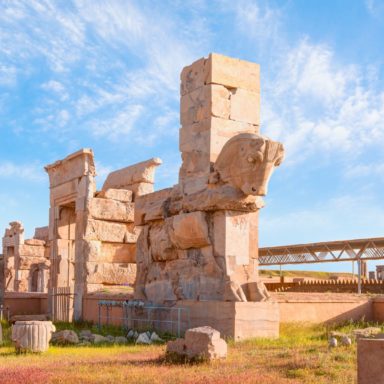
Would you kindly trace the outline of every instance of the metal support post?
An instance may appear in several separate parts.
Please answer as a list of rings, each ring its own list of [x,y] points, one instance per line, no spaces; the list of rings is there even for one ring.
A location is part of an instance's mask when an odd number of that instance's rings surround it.
[[[357,262],[358,272],[358,292],[356,293],[361,294],[361,262],[360,258]]]

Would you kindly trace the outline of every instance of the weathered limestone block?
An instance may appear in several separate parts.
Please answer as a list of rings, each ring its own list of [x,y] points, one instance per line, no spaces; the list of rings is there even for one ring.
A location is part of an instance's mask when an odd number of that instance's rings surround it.
[[[211,53],[207,59],[203,58],[184,68],[181,73],[181,85],[180,94],[184,95],[206,84],[218,84],[226,86],[228,88],[241,88],[253,91],[259,92],[260,88],[260,67],[258,64],[224,56],[216,53]]]
[[[132,191],[130,190],[109,188],[109,189],[104,190],[97,193],[97,197],[102,198],[116,200],[122,202],[132,202]]]
[[[76,197],[78,190],[78,179],[76,178],[63,183],[51,188],[50,191],[50,196],[51,206],[59,204],[59,203],[67,201],[67,200],[72,198],[72,199]]]
[[[48,350],[49,344],[52,334],[55,330],[55,326],[53,325],[51,321],[17,321],[12,327],[12,340],[15,346],[17,352],[25,351],[38,352],[44,352]]]
[[[357,374],[358,378],[357,383],[359,384],[363,384],[384,383],[384,371],[382,368],[382,363],[384,356],[384,339],[368,339],[360,338],[357,342]]]
[[[133,223],[120,223],[105,221],[89,219],[86,227],[86,231],[85,236],[87,240],[99,240],[105,242],[118,243],[131,242],[138,237],[138,234],[134,227]]]
[[[48,230],[49,232],[48,226],[44,226],[46,227],[39,227],[35,228],[34,239],[38,239],[42,240],[46,242],[48,242]]]
[[[42,258],[42,260],[45,256],[45,247],[40,245],[33,245],[21,244],[17,247],[17,251],[20,256],[25,256],[29,257]]]
[[[132,263],[103,263],[87,262],[87,282],[91,284],[117,285],[128,284],[133,284],[135,280],[136,272],[136,264]]]
[[[147,183],[154,184],[154,176],[155,168],[163,162],[159,158],[154,158],[149,160],[115,171],[109,174],[106,179],[102,188],[103,192],[104,191],[111,188],[120,189],[130,189],[129,186],[139,183]]]
[[[170,354],[174,353],[181,356],[185,356],[188,359],[192,360],[196,359],[211,360],[225,358],[227,355],[227,345],[224,339],[220,339],[220,332],[208,326],[200,327],[187,330],[185,335],[185,339],[178,339],[175,341],[169,341],[167,344],[167,353]]]
[[[151,226],[149,234],[150,252],[153,261],[161,261],[172,260],[177,258],[177,253],[171,241],[169,234],[169,229],[170,223],[157,225],[156,224]]]
[[[26,245],[35,246],[45,246],[46,242],[43,240],[38,239],[34,238],[33,239],[29,239],[25,240],[24,244]]]
[[[85,243],[85,251],[88,256],[88,261],[95,262],[125,263],[135,263],[136,244],[109,243],[91,240]]]
[[[119,201],[107,199],[98,198],[91,199],[89,207],[91,216],[95,219],[111,221],[118,222],[134,222],[134,203],[124,203]]]
[[[232,90],[230,101],[230,119],[232,120],[249,123],[259,126],[260,124],[260,94],[257,92],[255,92],[239,88]]]
[[[95,168],[93,158],[93,151],[90,149],[81,149],[65,158],[45,167],[45,170],[48,172],[50,180],[50,186],[53,187],[63,184],[71,180],[79,178],[89,173],[95,175]]]
[[[180,106],[180,118],[182,126],[192,124],[208,118],[214,116],[226,119],[230,117],[230,100],[231,92],[223,86],[215,84],[211,84],[200,87],[189,93],[188,93],[181,97]]]
[[[33,264],[44,264],[48,265],[49,261],[44,257],[21,256],[20,256],[18,260],[18,265],[19,269],[24,270],[29,270]]]
[[[206,211],[229,210],[235,210],[245,212],[252,212],[262,208],[265,204],[262,198],[258,196],[247,196],[240,190],[229,185],[224,185],[216,188],[205,189],[203,192],[197,192],[189,194],[183,197],[181,207],[179,202],[176,202],[176,208],[174,208],[174,202],[172,201],[169,206],[170,212],[178,208],[178,210],[183,209],[187,211],[194,211],[199,210]]]
[[[165,205],[167,200],[170,199],[172,192],[172,188],[168,188],[138,197],[135,202],[134,216],[135,218],[135,225],[142,225],[149,221],[163,219],[165,212]]]
[[[56,332],[52,335],[52,340],[50,341],[54,344],[63,345],[79,344],[79,340],[78,336],[75,331],[69,330],[64,330]]]
[[[175,215],[172,219],[170,229],[170,238],[175,247],[180,249],[197,248],[205,247],[211,243],[209,239],[207,217],[205,213],[197,211],[197,212]]]

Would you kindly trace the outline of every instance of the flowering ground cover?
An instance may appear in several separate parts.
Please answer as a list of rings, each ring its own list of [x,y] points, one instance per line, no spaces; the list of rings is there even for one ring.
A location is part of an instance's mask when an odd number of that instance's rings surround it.
[[[236,343],[229,341],[229,351],[227,360],[210,363],[192,364],[171,364],[164,359],[165,345],[140,346],[132,344],[121,346],[116,345],[51,347],[47,353],[16,355],[9,341],[9,328],[4,326],[5,343],[0,348],[0,383],[14,384],[25,383],[41,384],[52,383],[134,383],[147,384],[165,383],[169,384],[178,383],[200,384],[237,383],[243,384],[250,383],[277,384],[283,383],[350,384],[356,382],[356,345],[328,349],[328,335],[330,330],[323,326],[313,326],[302,324],[281,324],[281,338],[275,340],[267,339],[250,340]],[[347,324],[336,329],[346,333],[355,327],[369,326],[366,324]],[[104,330],[104,334],[111,333],[111,330]],[[63,324],[57,328],[65,328]]]

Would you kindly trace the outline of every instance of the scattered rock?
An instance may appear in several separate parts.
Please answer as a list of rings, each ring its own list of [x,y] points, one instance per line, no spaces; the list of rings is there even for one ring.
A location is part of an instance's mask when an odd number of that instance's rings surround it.
[[[113,343],[115,342],[115,337],[111,335],[107,335],[106,338],[108,342]]]
[[[159,337],[154,331],[150,337],[151,342],[163,342],[164,340]]]
[[[340,342],[341,340],[341,345],[346,346],[350,346],[352,343],[351,338],[349,336],[345,335],[341,337]]]
[[[92,334],[93,343],[96,344],[107,343],[108,341],[109,340],[105,337],[101,335],[97,334]]]
[[[52,336],[51,342],[54,344],[64,345],[73,344],[77,344],[79,343],[79,339],[75,331],[69,330],[63,330],[61,331],[55,332]]]
[[[338,343],[337,339],[335,337],[331,337],[329,340],[329,343],[328,344],[330,348],[333,348],[337,347]]]
[[[76,345],[79,346],[90,346],[93,344],[89,341],[85,340],[83,341]]]
[[[80,339],[81,338],[88,339],[92,338],[92,332],[89,330],[81,330],[79,334]]]
[[[122,336],[118,336],[116,337],[115,338],[115,343],[118,344],[125,344],[129,341],[128,340],[126,337]]]
[[[144,333],[139,334],[138,338],[136,340],[136,344],[150,344],[152,343],[150,338],[147,333],[148,332],[144,332]]]
[[[169,341],[167,344],[167,356],[177,355],[183,357],[189,360],[206,360],[210,361],[216,359],[225,358],[227,355],[227,344],[224,339],[220,338],[220,332],[208,326],[200,327],[187,330],[185,335],[185,339],[177,339],[174,341]]]
[[[362,338],[373,337],[378,334],[382,332],[380,327],[366,327],[368,328],[360,329],[356,329],[352,332],[356,339]]]

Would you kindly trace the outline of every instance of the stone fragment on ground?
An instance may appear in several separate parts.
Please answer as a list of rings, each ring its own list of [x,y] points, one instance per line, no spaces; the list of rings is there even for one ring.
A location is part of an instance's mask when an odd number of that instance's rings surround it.
[[[111,343],[115,343],[115,337],[111,335],[108,335],[106,336],[107,342]]]
[[[77,344],[79,343],[79,339],[75,331],[69,330],[63,330],[61,331],[55,332],[52,336],[51,342],[54,344],[64,345],[71,344]]]
[[[136,340],[136,344],[150,344],[152,343],[150,337],[149,337],[147,332],[145,332],[140,334]]]
[[[329,340],[328,344],[330,348],[334,348],[337,347],[338,343],[337,338],[333,337],[332,336]]]
[[[342,336],[340,340],[341,344],[341,345],[346,346],[351,346],[352,342],[351,338],[349,336],[345,335],[343,336]]]
[[[126,337],[122,336],[118,336],[116,337],[115,338],[115,343],[118,344],[125,344],[129,341],[128,340]]]
[[[224,339],[220,338],[220,332],[208,326],[204,326],[187,330],[184,339],[181,338],[174,341],[169,341],[167,344],[167,355],[171,356],[174,355],[191,360],[203,360],[212,361],[210,360],[225,358],[227,355],[227,344]]]
[[[93,343],[96,344],[107,343],[109,342],[108,338],[98,334],[92,334]]]
[[[150,337],[151,342],[160,342],[158,343],[165,341],[159,337],[156,333],[157,332],[153,332]]]
[[[56,329],[51,321],[17,321],[12,327],[12,331],[11,338],[14,345],[17,353],[24,352],[44,352],[48,350],[52,334]]]

